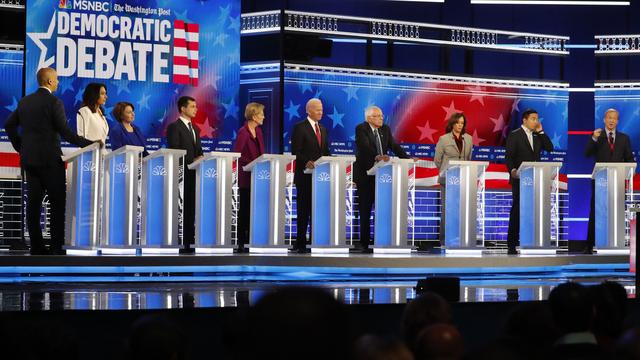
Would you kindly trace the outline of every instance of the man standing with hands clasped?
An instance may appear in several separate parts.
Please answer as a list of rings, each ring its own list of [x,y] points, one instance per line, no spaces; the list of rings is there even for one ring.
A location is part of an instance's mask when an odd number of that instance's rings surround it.
[[[512,188],[512,205],[509,218],[509,223],[507,240],[508,248],[508,254],[513,255],[517,254],[516,247],[519,241],[520,225],[520,183],[517,171],[522,162],[539,161],[542,150],[548,151],[553,151],[553,145],[548,136],[544,133],[542,125],[539,120],[537,111],[530,109],[522,113],[522,123],[521,127],[511,132],[507,138],[505,160],[510,176],[509,182]]]

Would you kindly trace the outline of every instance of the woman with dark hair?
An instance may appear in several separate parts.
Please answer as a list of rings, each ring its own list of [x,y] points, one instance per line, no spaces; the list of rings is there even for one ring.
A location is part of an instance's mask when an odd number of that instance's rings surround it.
[[[455,113],[448,119],[445,134],[440,137],[436,146],[434,160],[435,164],[439,171],[439,176],[438,180],[441,187],[441,204],[440,239],[441,245],[444,245],[445,200],[446,169],[450,160],[463,160],[467,161],[471,160],[472,149],[473,149],[472,137],[466,133],[466,116],[462,113]]]
[[[86,86],[83,95],[83,101],[82,106],[77,113],[77,133],[82,136],[90,140],[95,141],[101,140],[103,144],[106,143],[106,139],[109,131],[109,127],[104,112],[104,105],[107,99],[107,93],[105,84],[95,83],[91,83]]]
[[[145,147],[145,139],[139,128],[133,124],[135,118],[134,105],[128,102],[118,102],[115,106],[112,112],[113,117],[117,122],[112,125],[109,132],[109,137],[111,145],[111,149],[115,150],[123,146],[129,145],[138,146],[145,148],[143,155],[147,157],[148,153]]]

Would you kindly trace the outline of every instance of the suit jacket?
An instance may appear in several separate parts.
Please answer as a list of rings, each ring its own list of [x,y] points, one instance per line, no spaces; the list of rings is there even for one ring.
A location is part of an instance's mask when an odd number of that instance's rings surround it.
[[[614,141],[614,150],[611,154],[608,142],[608,136],[605,128],[595,142],[590,138],[587,142],[585,150],[585,156],[590,157],[594,157],[596,162],[634,162],[634,158],[632,153],[630,140],[629,136],[616,130]]]
[[[471,160],[472,149],[473,149],[472,137],[466,133],[462,135],[463,145],[462,152],[459,151],[455,140],[451,131],[441,136],[439,139],[435,149],[434,163],[439,170],[439,180],[442,184],[445,176],[444,168],[445,170],[450,160],[463,160],[467,161]]]
[[[60,136],[69,142],[77,146],[82,147],[92,144],[93,142],[75,134],[68,126],[64,108],[62,101],[56,97],[43,87],[35,92],[21,99],[16,110],[7,119],[5,129],[14,148],[20,155],[22,165],[35,166],[45,166],[62,162],[61,157]],[[21,133],[17,132],[19,127],[23,129]]]
[[[256,137],[255,142],[246,123],[238,131],[236,139],[233,149],[233,152],[237,152],[241,154],[239,159],[238,184],[239,188],[250,188],[250,178],[251,172],[246,172],[241,169],[264,153],[264,143],[262,131],[260,127],[256,127],[255,130]]]
[[[167,139],[168,147],[172,149],[179,149],[186,150],[185,160],[187,165],[193,162],[196,157],[203,155],[200,137],[200,129],[192,122],[193,128],[196,134],[194,142],[193,134],[180,118],[167,127]]]
[[[98,112],[93,113],[89,107],[85,106],[79,109],[76,116],[77,124],[77,134],[91,140],[101,140],[105,143],[109,130],[109,126],[105,117]]]
[[[356,183],[366,179],[368,175],[365,173],[374,165],[376,156],[378,155],[374,133],[369,123],[363,122],[356,127],[356,160],[353,167],[353,178]],[[390,129],[385,123],[378,130],[380,138],[383,154],[387,154],[391,150],[397,156],[401,158],[410,158],[399,144],[395,142]]]
[[[318,123],[320,130],[322,147],[318,143],[315,131],[306,117],[305,119],[295,124],[293,130],[291,138],[292,148],[292,153],[296,158],[294,181],[297,184],[305,178],[310,178],[310,175],[304,174],[305,164],[309,161],[314,161],[323,156],[330,156],[328,145],[328,141],[326,128],[322,125]]]
[[[145,138],[141,131],[138,127],[131,123],[133,130],[134,130],[132,134],[135,136],[130,136],[128,132],[124,126],[121,122],[116,122],[110,127],[109,134],[109,139],[111,146],[112,152],[122,147],[127,145],[140,146],[146,149],[143,152],[143,156],[147,156],[146,143]],[[136,141],[131,141],[130,138],[132,138]]]
[[[511,169],[518,169],[522,162],[529,161],[540,161],[540,155],[542,150],[549,151],[553,151],[553,145],[547,134],[533,133],[533,150],[531,147],[526,134],[522,127],[521,127],[511,132],[507,138],[506,146],[505,163],[509,172],[510,184],[512,180],[511,175]]]

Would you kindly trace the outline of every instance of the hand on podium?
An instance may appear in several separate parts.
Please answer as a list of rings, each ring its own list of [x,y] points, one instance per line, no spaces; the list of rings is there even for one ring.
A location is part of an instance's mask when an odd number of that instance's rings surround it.
[[[105,142],[101,139],[97,140],[94,142],[100,144],[100,148],[104,148],[105,146]]]
[[[511,172],[511,176],[516,179],[520,178],[519,177],[519,175],[517,173],[517,169],[512,169]]]
[[[315,165],[313,161],[308,161],[305,166],[308,169],[314,169],[315,167]]]
[[[390,159],[391,158],[387,155],[377,155],[375,158],[376,161],[381,161],[388,162]]]

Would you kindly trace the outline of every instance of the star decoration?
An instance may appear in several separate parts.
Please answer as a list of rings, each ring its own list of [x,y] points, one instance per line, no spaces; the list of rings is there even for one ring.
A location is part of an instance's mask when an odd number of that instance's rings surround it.
[[[430,127],[429,121],[427,121],[424,126],[420,127],[421,126],[417,126],[417,128],[420,132],[420,136],[419,141],[421,141],[425,139],[428,139],[430,143],[434,143],[433,136],[437,131],[436,129]]]
[[[502,114],[500,114],[498,118],[490,118],[490,119],[494,124],[493,132],[501,132],[506,127],[506,123]]]
[[[59,94],[62,95],[67,91],[74,91],[73,84],[73,79],[71,78],[62,78],[59,85]]]
[[[40,50],[40,55],[38,65],[38,69],[49,67],[53,64],[55,60],[55,56],[51,56],[50,58],[46,59],[47,53],[47,47],[43,44],[42,40],[47,39],[51,39],[53,32],[55,28],[56,18],[56,12],[54,12],[50,21],[48,29],[46,33],[27,33],[27,35],[36,45]]]
[[[14,96],[12,99],[12,104],[10,105],[5,106],[5,110],[6,109],[11,112],[15,111],[17,109],[18,103],[17,99]]]
[[[451,103],[448,107],[442,106],[442,108],[446,113],[444,121],[446,122],[452,115],[456,113],[460,113],[461,111],[455,108],[454,101],[451,101]]]
[[[202,137],[209,138],[213,138],[213,132],[216,130],[210,126],[208,117],[204,119],[204,123],[200,126],[201,133],[200,131],[200,136]]]
[[[220,15],[219,16],[218,21],[224,23],[228,17],[229,17],[231,8],[231,4],[229,4],[225,7],[219,7],[220,11]]]
[[[519,105],[519,104],[521,100],[520,98],[516,98],[513,103],[512,106],[512,112],[520,112]]]
[[[230,117],[234,119],[238,119],[238,115],[239,107],[236,105],[234,97],[229,104],[222,103],[223,106],[226,110],[224,118]]]
[[[299,82],[298,85],[302,94],[305,94],[307,91],[312,92],[313,92],[310,82]]]
[[[359,100],[357,94],[357,90],[358,92],[359,88],[351,86],[341,89],[347,94],[347,101],[348,103],[351,99],[355,99],[357,101]]]
[[[332,119],[333,121],[333,127],[334,129],[337,125],[341,125],[339,126],[344,127],[343,122],[342,124],[342,119],[344,116],[344,114],[342,114],[338,113],[336,108],[335,105],[334,105],[332,114],[328,114],[328,117]]]
[[[145,95],[147,94],[142,94],[142,98],[137,102],[138,108],[138,109],[142,110],[143,109],[151,110],[150,109],[148,105],[148,101],[150,98],[150,96]]]
[[[239,33],[240,29],[240,16],[236,16],[238,17],[231,17],[230,20],[230,24],[228,27],[228,29],[232,29]]]
[[[225,41],[229,36],[225,33],[221,33],[216,36],[213,46],[214,45],[218,45],[218,44],[224,47],[225,43]]]
[[[472,136],[472,141],[473,145],[478,146],[481,144],[479,143],[485,141],[485,139],[479,137],[477,130],[474,130],[474,132]]]
[[[221,77],[216,74],[215,73],[212,77],[212,81],[211,83],[212,87],[216,90],[218,90],[217,83],[221,78]]]
[[[295,105],[291,100],[289,105],[285,110],[285,111],[289,116],[289,121],[290,121],[294,118],[295,118],[299,117],[299,113],[298,108],[299,110],[300,105]]]
[[[320,97],[322,93],[323,92],[319,90],[315,93],[314,98],[320,99]]]
[[[193,23],[193,21],[187,17],[187,11],[186,9],[181,13],[175,10],[176,19],[181,20],[187,23]]]
[[[470,102],[476,101],[480,102],[481,105],[484,106],[484,102],[483,97],[484,97],[481,93],[485,90],[480,86],[475,86],[473,87],[466,87],[466,89],[472,92]]]
[[[129,81],[130,80],[123,80],[125,79],[116,82],[117,90],[117,95],[120,95],[123,91],[127,93],[130,93],[130,91],[128,87]]]
[[[554,134],[551,140],[554,146],[554,147],[559,148],[560,146],[560,142],[561,136],[559,134],[554,132]]]

